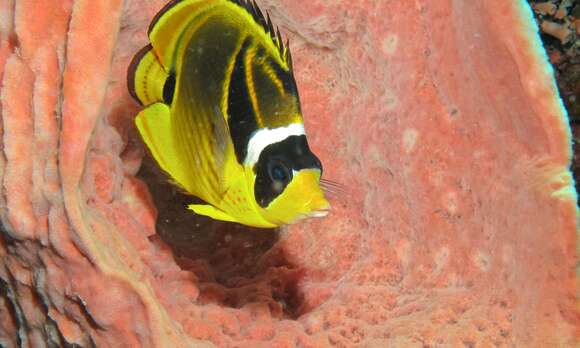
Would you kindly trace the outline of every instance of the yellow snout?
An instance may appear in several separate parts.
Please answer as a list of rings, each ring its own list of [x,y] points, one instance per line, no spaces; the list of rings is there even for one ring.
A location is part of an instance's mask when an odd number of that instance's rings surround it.
[[[316,169],[304,169],[295,173],[292,179],[280,196],[273,200],[269,206],[265,208],[263,214],[265,219],[277,225],[281,225],[295,222],[301,219],[309,217],[319,217],[326,216],[331,206],[324,196],[319,184],[320,176],[320,171]]]

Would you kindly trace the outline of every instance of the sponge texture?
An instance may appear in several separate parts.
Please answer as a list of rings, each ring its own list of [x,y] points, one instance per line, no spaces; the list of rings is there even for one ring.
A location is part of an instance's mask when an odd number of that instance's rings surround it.
[[[570,130],[527,3],[501,0],[329,1],[262,0],[259,4],[290,38],[309,142],[325,165],[324,177],[343,183],[349,192],[333,201],[331,215],[278,230],[256,230],[195,216],[185,208],[194,200],[176,191],[147,156],[132,124],[139,109],[128,95],[124,76],[131,57],[147,42],[145,29],[163,1],[115,0],[7,0],[0,2],[0,186],[0,346],[72,345],[105,347],[459,347],[492,346],[553,347],[578,345],[580,318],[577,296],[577,204],[569,167],[571,155]]]

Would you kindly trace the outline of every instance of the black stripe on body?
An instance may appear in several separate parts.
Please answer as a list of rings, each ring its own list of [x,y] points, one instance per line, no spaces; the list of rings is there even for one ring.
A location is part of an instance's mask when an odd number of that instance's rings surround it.
[[[173,103],[172,102],[175,90],[176,80],[175,72],[172,71],[167,78],[164,85],[163,90],[163,97],[164,103],[169,104]]]
[[[297,86],[292,70],[288,71],[285,70],[270,57],[267,62],[275,71],[278,78],[283,82],[284,89],[287,94],[291,94],[295,96],[298,102],[298,105],[300,105]]]
[[[259,159],[254,168],[256,175],[254,191],[256,201],[261,207],[265,208],[277,197],[281,194],[292,179],[292,171],[298,171],[302,169],[319,169],[322,173],[322,165],[319,159],[313,154],[309,148],[305,135],[291,136],[280,142],[269,145],[261,152]],[[280,179],[277,167],[284,173],[284,178]]]
[[[173,106],[176,113],[172,117],[172,123],[176,128],[180,137],[179,141],[191,162],[192,175],[199,176],[198,187],[210,187],[214,197],[200,196],[204,200],[209,202],[216,201],[222,193],[221,180],[227,147],[231,140],[226,121],[225,111],[220,108],[223,97],[225,81],[230,78],[229,70],[231,65],[232,57],[239,48],[239,28],[226,24],[220,16],[211,16],[204,21],[183,45],[186,45],[176,67],[178,84],[173,100]]]
[[[298,93],[295,80],[292,72],[284,69],[260,47],[252,63],[252,73],[254,87],[257,98],[258,111],[262,118],[265,126],[271,128],[275,128],[297,122],[294,118],[301,114]]]
[[[257,123],[255,113],[253,109],[247,82],[244,59],[251,42],[247,38],[243,43],[236,57],[230,78],[228,97],[228,123],[238,162],[243,163],[247,153],[247,147],[250,138],[257,128]]]

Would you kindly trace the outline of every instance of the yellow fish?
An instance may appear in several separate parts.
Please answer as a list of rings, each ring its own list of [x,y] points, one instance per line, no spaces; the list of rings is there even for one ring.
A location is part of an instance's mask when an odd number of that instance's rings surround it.
[[[269,15],[265,17],[255,3],[244,0],[174,0],[167,4],[153,19],[148,32],[150,44],[135,55],[128,71],[128,87],[131,95],[145,107],[136,117],[136,125],[147,147],[158,164],[178,186],[188,193],[204,200],[208,204],[193,204],[188,207],[197,214],[256,227],[270,228],[292,223],[306,217],[326,215],[330,207],[321,188],[322,164],[308,147],[288,43],[284,43],[278,29],[274,29]]]

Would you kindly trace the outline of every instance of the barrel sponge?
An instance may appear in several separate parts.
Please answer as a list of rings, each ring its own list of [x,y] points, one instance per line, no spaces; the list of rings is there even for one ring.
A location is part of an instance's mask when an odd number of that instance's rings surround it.
[[[580,333],[577,270],[577,197],[569,167],[572,154],[570,127],[528,5],[524,0],[311,1],[263,0],[259,4],[288,37],[310,145],[324,163],[324,177],[343,184],[347,192],[333,199],[331,215],[276,230],[258,230],[196,216],[185,208],[195,200],[175,189],[147,154],[133,124],[140,109],[127,92],[126,72],[132,56],[147,43],[147,26],[165,1],[7,0],[0,2],[0,313],[0,346],[165,347],[472,347],[477,346],[576,347]]]

